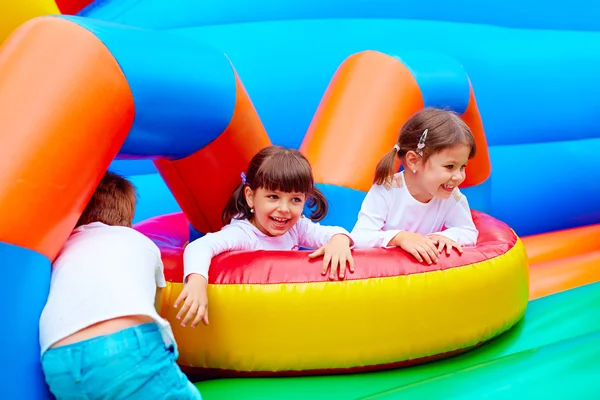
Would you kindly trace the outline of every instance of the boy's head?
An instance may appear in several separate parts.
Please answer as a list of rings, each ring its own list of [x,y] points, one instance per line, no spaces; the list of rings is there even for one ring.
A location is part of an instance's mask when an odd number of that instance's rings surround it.
[[[108,225],[115,226],[122,226],[131,227],[135,211],[136,201],[136,191],[133,185],[126,179],[114,173],[107,172],[102,179],[76,225],[76,227],[94,222],[101,222]]]

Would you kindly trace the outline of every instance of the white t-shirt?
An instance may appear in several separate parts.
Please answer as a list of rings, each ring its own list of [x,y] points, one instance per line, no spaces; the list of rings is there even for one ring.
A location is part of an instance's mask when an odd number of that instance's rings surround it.
[[[223,227],[220,231],[208,234],[194,241],[187,246],[184,252],[184,283],[190,273],[197,273],[207,278],[210,264],[213,257],[226,251],[277,250],[297,250],[301,247],[315,249],[325,246],[334,234],[344,234],[350,237],[349,233],[344,228],[333,226],[324,226],[313,222],[307,218],[301,217],[293,227],[282,236],[270,237],[263,233],[249,221],[233,219],[230,224]]]
[[[466,197],[456,188],[448,200],[435,197],[427,203],[418,202],[410,193],[406,187],[403,171],[394,175],[391,185],[373,185],[365,197],[355,226],[351,234],[357,248],[365,248],[388,247],[389,243],[398,232],[403,231],[418,233],[422,235],[435,234],[443,235],[462,245],[476,245],[478,232],[474,224]]]
[[[144,315],[153,318],[160,327],[163,338],[168,346],[175,342],[169,323],[160,317],[154,306],[156,288],[166,286],[163,270],[163,265],[158,247],[147,237],[132,228],[117,226],[109,226],[99,222],[95,222],[77,228],[72,232],[52,267],[49,297],[40,317],[40,342],[42,354],[55,343],[93,324],[118,317],[133,315]]]

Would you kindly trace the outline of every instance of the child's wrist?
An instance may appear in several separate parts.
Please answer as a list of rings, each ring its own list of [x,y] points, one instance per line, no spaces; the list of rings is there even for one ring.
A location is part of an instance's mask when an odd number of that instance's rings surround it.
[[[400,231],[393,237],[390,243],[391,244],[398,247],[401,246],[402,242],[405,237],[405,231]]]
[[[203,281],[207,282],[207,278],[203,275],[199,273],[190,273],[187,278],[187,282],[198,281],[202,282]]]
[[[352,242],[351,238],[346,234],[344,233],[337,233],[333,235],[330,240],[333,240],[334,238],[337,240],[345,240],[349,246]]]

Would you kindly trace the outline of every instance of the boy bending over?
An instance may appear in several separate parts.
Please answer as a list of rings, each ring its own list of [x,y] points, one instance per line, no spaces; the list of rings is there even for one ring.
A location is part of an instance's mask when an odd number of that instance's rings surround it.
[[[118,175],[108,172],[103,178],[73,231],[53,264],[49,297],[40,319],[41,360],[46,382],[57,399],[201,399],[200,395],[175,362],[178,356],[176,345],[169,323],[160,317],[154,306],[157,287],[164,287],[166,283],[159,249],[149,238],[131,228],[136,204],[136,193],[132,184]]]

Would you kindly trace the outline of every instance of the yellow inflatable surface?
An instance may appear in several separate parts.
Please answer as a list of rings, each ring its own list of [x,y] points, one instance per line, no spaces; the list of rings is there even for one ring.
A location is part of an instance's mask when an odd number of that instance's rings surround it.
[[[53,14],[61,14],[54,0],[0,0],[0,44],[19,26],[26,21],[35,17]]]

